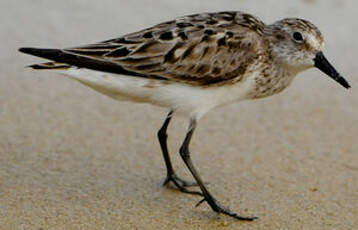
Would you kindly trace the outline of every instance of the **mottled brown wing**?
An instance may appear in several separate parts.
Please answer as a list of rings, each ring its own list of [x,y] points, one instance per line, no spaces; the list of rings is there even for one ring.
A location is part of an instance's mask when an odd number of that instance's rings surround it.
[[[134,73],[138,76],[150,77],[189,83],[197,85],[207,85],[226,82],[238,81],[254,61],[260,58],[266,44],[262,37],[264,25],[261,21],[250,15],[239,12],[222,12],[218,13],[208,13],[185,16],[172,21],[159,24],[153,27],[118,38],[91,45],[66,49],[63,51],[69,54],[93,59],[118,65],[129,73]]]

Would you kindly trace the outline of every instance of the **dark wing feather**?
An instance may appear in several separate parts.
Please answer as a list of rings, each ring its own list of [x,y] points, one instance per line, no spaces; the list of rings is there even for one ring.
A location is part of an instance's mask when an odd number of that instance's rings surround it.
[[[56,62],[50,62],[32,65],[30,67],[37,69],[58,69],[59,64],[63,64],[61,68],[64,68],[66,64],[72,65],[81,68],[86,68],[101,71],[119,74],[135,76],[142,77],[148,77],[156,79],[166,79],[159,76],[149,76],[142,74],[138,72],[133,72],[129,70],[124,69],[119,65],[105,60],[97,59],[92,57],[79,55],[77,54],[68,53],[62,50],[56,49],[51,49],[29,48],[20,48],[19,51],[25,53],[55,61]]]
[[[183,82],[198,85],[207,85],[238,81],[250,67],[253,62],[261,57],[266,49],[266,43],[263,37],[264,24],[253,16],[239,12],[221,12],[217,13],[207,13],[191,15],[175,19],[175,20],[159,24],[153,27],[118,38],[94,44],[60,50],[56,50],[57,54],[48,56],[32,53],[34,55],[44,57],[59,62],[81,67],[121,74]]]

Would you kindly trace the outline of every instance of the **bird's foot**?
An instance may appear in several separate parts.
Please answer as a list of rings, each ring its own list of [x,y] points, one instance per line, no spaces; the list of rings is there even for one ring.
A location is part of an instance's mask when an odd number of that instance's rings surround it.
[[[187,193],[195,195],[203,196],[201,192],[188,190],[186,187],[198,186],[198,184],[194,182],[184,180],[180,178],[174,173],[172,174],[168,174],[163,184],[163,186],[166,186],[170,183],[168,182],[172,182],[176,188],[180,191],[184,193]]]
[[[230,209],[223,207],[217,200],[212,197],[207,198],[204,198],[197,203],[195,207],[197,207],[205,201],[206,201],[215,212],[224,214],[232,217],[239,220],[248,221],[252,221],[256,219],[258,219],[258,217],[249,217],[241,216],[231,211],[230,210]]]

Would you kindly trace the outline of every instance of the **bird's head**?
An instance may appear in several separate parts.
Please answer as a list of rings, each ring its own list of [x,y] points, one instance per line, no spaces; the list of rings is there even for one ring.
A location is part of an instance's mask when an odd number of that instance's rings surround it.
[[[322,35],[318,28],[308,21],[297,18],[287,18],[276,22],[268,26],[266,32],[268,35],[271,47],[271,54],[273,59],[286,67],[293,72],[297,73],[310,68],[315,67],[319,69],[347,89],[351,87],[348,83],[336,70],[328,61],[323,54],[322,50],[324,46],[324,40]]]

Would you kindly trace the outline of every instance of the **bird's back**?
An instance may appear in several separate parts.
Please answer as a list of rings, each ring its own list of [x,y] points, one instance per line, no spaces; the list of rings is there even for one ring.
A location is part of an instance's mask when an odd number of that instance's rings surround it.
[[[251,65],[266,56],[267,44],[263,37],[264,23],[254,16],[240,12],[220,12],[218,13],[207,13],[197,14],[181,17],[171,21],[165,22],[149,28],[117,38],[93,44],[64,49],[46,49],[22,48],[20,51],[49,59],[56,62],[33,65],[32,67],[38,69],[58,69],[73,66],[132,76],[169,81],[179,82],[199,86],[209,86],[221,84],[231,84],[242,80]]]

